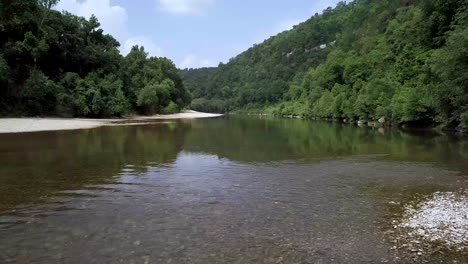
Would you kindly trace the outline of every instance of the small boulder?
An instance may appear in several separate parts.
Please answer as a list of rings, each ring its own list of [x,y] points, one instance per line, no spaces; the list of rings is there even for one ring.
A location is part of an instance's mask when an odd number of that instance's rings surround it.
[[[386,122],[386,118],[385,117],[381,117],[378,121],[379,123],[384,124]]]

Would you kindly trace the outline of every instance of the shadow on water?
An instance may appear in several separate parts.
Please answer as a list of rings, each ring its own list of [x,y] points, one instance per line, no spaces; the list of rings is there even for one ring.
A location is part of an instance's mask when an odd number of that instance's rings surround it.
[[[468,157],[468,142],[450,136],[365,129],[344,125],[297,120],[248,118],[235,116],[202,120],[181,120],[169,123],[122,127],[106,127],[89,130],[0,135],[0,253],[0,261],[47,263],[51,262],[72,263],[136,262],[219,263],[301,263],[313,261],[327,263],[374,262],[393,262],[395,254],[383,235],[388,218],[399,212],[395,206],[434,192],[467,187]],[[430,256],[432,260],[442,263],[459,257]]]

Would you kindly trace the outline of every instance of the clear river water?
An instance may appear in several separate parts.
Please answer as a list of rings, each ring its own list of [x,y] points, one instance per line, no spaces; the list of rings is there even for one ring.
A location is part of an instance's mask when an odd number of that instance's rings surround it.
[[[415,261],[413,253],[392,248],[391,222],[398,218],[404,205],[431,195],[438,191],[454,191],[468,188],[468,140],[459,137],[428,132],[387,131],[340,124],[294,120],[228,116],[219,118],[162,122],[147,125],[108,127],[86,130],[26,133],[0,135],[0,263],[404,263]],[[435,263],[468,262],[467,254],[441,252],[419,257],[418,261]]]

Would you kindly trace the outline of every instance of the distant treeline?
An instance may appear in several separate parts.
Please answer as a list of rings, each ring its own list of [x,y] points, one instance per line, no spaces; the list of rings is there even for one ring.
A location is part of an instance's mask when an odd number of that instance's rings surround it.
[[[120,55],[118,48],[120,44],[111,36],[103,32],[97,19],[93,16],[89,20],[67,13],[63,13],[50,9],[59,1],[55,0],[0,0],[0,115],[23,115],[99,116],[119,116],[130,113],[150,114],[176,112],[190,104],[190,96],[177,69],[172,61],[165,58],[149,57],[142,47],[135,46],[127,56]]]
[[[377,120],[383,117],[395,123],[438,124],[447,127],[468,127],[468,0],[356,0],[349,3],[341,2],[334,8],[330,8],[288,31],[281,33],[250,49],[216,68],[188,69],[182,71],[188,87],[194,95],[193,108],[204,111],[231,111],[241,109],[256,110],[278,115],[298,115],[308,118],[316,117],[355,120]]]

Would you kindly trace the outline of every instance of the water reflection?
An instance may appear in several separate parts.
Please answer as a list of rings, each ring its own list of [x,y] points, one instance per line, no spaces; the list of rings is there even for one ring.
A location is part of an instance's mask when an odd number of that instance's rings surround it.
[[[443,165],[451,166],[468,171],[468,165],[463,161],[468,160],[468,142],[459,138],[428,133],[410,133],[397,130],[387,131],[384,135],[375,129],[364,129],[344,124],[332,123],[311,122],[302,120],[246,118],[231,117],[226,120],[219,119],[209,121],[205,120],[192,125],[185,144],[184,149],[196,152],[206,152],[237,161],[246,162],[266,162],[290,160],[304,160],[323,159],[355,155],[386,155],[388,159],[404,161],[425,162],[433,162]]]
[[[438,190],[450,190],[467,186],[466,181],[468,150],[467,142],[450,137],[431,134],[412,134],[399,131],[388,131],[383,134],[377,130],[358,128],[346,125],[290,120],[227,117],[217,119],[184,121],[139,126],[111,127],[88,130],[7,135],[0,135],[0,253],[0,261],[45,263],[52,262],[70,263],[139,262],[159,263],[171,261],[179,263],[240,262],[296,263],[317,260],[328,262],[380,262],[392,260],[393,253],[381,232],[390,209],[389,202],[402,203],[419,195],[425,195]]]
[[[167,124],[133,127],[110,127],[88,130],[35,133],[0,136],[0,213],[19,205],[41,202],[55,192],[63,190],[78,190],[90,185],[104,184],[114,181],[115,176],[131,167],[133,171],[145,172],[148,164],[158,165],[171,164],[176,160],[178,152],[182,150],[186,132],[190,128],[182,123],[176,126]]]
[[[0,135],[0,214],[19,205],[23,205],[42,201],[58,191],[67,190],[78,190],[90,185],[103,184],[114,181],[115,177],[129,170],[145,172],[148,166],[156,167],[173,164],[181,151],[197,153],[206,153],[238,162],[257,163],[289,161],[307,161],[359,155],[371,155],[377,158],[401,161],[434,163],[464,172],[468,172],[468,142],[453,137],[430,134],[411,134],[400,131],[393,131],[382,134],[376,130],[368,129],[359,129],[353,126],[297,120],[245,118],[232,117],[207,120],[180,121],[176,123],[123,127],[108,127],[89,130]],[[198,164],[187,164],[188,168]]]

